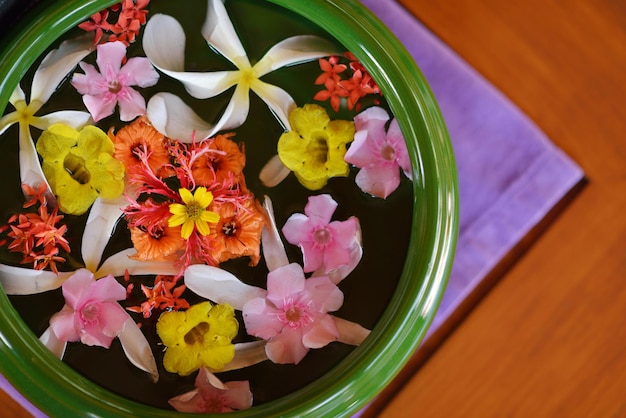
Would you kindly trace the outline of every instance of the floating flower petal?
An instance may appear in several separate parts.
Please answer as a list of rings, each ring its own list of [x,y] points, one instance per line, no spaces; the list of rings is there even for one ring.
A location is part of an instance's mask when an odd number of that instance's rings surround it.
[[[304,260],[304,272],[312,272],[319,269],[326,273],[350,264],[351,254],[351,249],[360,236],[360,228],[358,219],[352,217],[345,221],[335,221],[331,222],[331,218],[336,208],[337,204],[329,194],[310,196],[304,210],[305,214],[292,214],[282,229],[287,241],[301,248]]]
[[[213,305],[209,302],[204,302],[192,306],[188,311],[173,311],[163,313],[159,318],[157,325],[157,332],[163,343],[167,347],[163,361],[166,370],[183,376],[188,375],[202,367],[206,367],[216,370],[220,370],[233,359],[235,352],[234,346],[231,342],[238,332],[238,323],[234,315],[233,307],[227,304]]]
[[[85,74],[75,73],[72,79],[72,84],[83,97],[84,103],[96,122],[114,113],[115,106],[119,103],[121,121],[129,121],[140,115],[145,113],[145,99],[131,86],[148,87],[154,85],[158,80],[159,76],[146,57],[132,57],[122,66],[126,53],[126,46],[120,41],[97,45],[97,64],[100,72],[92,65],[84,62],[79,63]]]
[[[216,124],[212,126],[206,135],[210,136],[221,130],[236,128],[245,122],[249,111],[249,90],[254,91],[268,106],[285,127],[289,128],[288,114],[295,106],[295,102],[287,92],[280,88],[259,80],[263,76],[279,68],[331,55],[336,48],[326,40],[315,36],[297,36],[286,39],[273,46],[255,65],[251,64],[221,0],[208,0],[207,16],[201,32],[211,46],[235,65],[236,70],[195,73],[184,71],[184,56],[185,34],[179,23],[172,17],[165,15],[156,15],[150,19],[144,32],[143,45],[147,56],[157,68],[166,74],[182,82],[193,97],[203,99],[213,97],[236,85],[234,93],[225,111]],[[174,128],[162,131],[168,136],[177,137],[170,133],[181,130],[171,125],[178,125],[177,120],[170,120],[162,114],[153,114],[154,111],[167,109],[171,112],[188,113],[189,109],[185,106],[179,107],[175,104],[168,104],[158,107],[148,106],[148,115],[151,120],[162,122],[157,125],[157,129]],[[155,99],[164,102],[170,100],[172,96],[164,95]],[[207,125],[203,123],[197,131],[203,131]],[[191,119],[199,119],[194,115]]]
[[[180,412],[201,413],[220,413],[248,409],[252,406],[252,394],[250,390],[250,385],[248,381],[234,381],[223,383],[209,370],[205,367],[201,368],[195,381],[195,388],[191,391],[175,397],[168,401],[170,405]]]
[[[386,111],[379,107],[370,107],[355,117],[356,132],[354,137],[354,141],[345,156],[345,160],[361,169],[357,175],[356,180],[357,185],[365,192],[384,199],[397,188],[400,182],[400,168],[408,178],[412,180],[412,172],[408,152],[397,121],[393,119],[385,133],[385,127],[389,117]]]
[[[343,294],[329,278],[323,276],[306,279],[301,267],[296,264],[290,264],[270,272],[267,279],[267,297],[249,300],[243,307],[243,314],[247,332],[252,335],[268,340],[266,351],[269,359],[274,362],[283,364],[300,362],[310,348],[321,348],[340,337],[333,318],[327,313],[339,309],[343,303]]]
[[[55,124],[43,132],[37,144],[37,150],[43,159],[43,170],[53,191],[58,196],[60,209],[66,213],[79,215],[85,213],[99,196],[109,199],[113,199],[119,196],[124,188],[124,167],[119,161],[113,158],[113,144],[106,134],[95,126],[86,126],[80,132],[64,124]]]
[[[327,113],[320,105],[307,104],[303,107],[295,109],[289,116],[291,122],[292,130],[283,134],[278,141],[278,154],[283,164],[294,173],[302,185],[311,190],[319,190],[327,183],[328,179],[335,177],[346,177],[349,173],[349,167],[343,159],[346,152],[346,145],[352,141],[354,136],[354,123],[346,121],[338,120],[331,121]]]

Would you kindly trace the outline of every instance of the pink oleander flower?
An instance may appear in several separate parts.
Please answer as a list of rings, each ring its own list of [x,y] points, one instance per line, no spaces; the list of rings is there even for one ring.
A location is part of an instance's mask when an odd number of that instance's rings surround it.
[[[356,184],[365,192],[384,199],[398,187],[400,182],[400,168],[408,178],[412,179],[411,166],[407,149],[403,137],[396,119],[392,120],[387,131],[384,130],[389,117],[385,110],[379,107],[371,107],[359,114],[354,119],[356,131],[354,139],[344,158],[346,162],[361,168],[356,177]]]
[[[50,319],[50,328],[59,340],[67,342],[73,342],[80,341],[84,344],[91,346],[95,345],[109,348],[113,339],[121,333],[129,316],[117,301],[126,299],[126,290],[111,274],[95,281],[94,275],[87,269],[79,269],[62,284],[62,291],[65,298],[65,306]]]
[[[242,310],[244,321],[248,334],[267,340],[266,353],[271,362],[282,364],[298,364],[311,348],[321,348],[340,337],[334,319],[327,313],[338,310],[343,305],[343,293],[327,276],[319,276],[306,279],[301,266],[293,263],[272,270],[267,276],[267,296],[254,298],[245,303]]]
[[[358,218],[352,217],[345,221],[335,221],[331,222],[331,218],[337,206],[337,202],[328,194],[314,196],[310,196],[307,204],[304,209],[304,214],[298,213],[291,215],[283,227],[282,232],[289,243],[299,246],[302,250],[304,263],[304,272],[312,272],[322,268],[325,274],[338,268],[350,264],[351,249],[361,233]]]
[[[146,57],[132,57],[122,66],[126,51],[126,46],[120,41],[97,45],[97,65],[100,72],[92,65],[81,61],[80,66],[86,74],[74,73],[71,83],[83,97],[83,102],[96,122],[114,113],[115,106],[119,103],[121,121],[129,121],[140,115],[144,114],[146,110],[145,99],[131,86],[148,87],[154,85],[158,80],[159,76]]]
[[[212,373],[208,369],[204,367],[200,369],[195,381],[195,389],[183,394],[170,399],[168,401],[171,406],[179,412],[200,413],[220,413],[248,409],[252,406],[252,395],[250,388],[249,381],[235,381],[223,383]]]

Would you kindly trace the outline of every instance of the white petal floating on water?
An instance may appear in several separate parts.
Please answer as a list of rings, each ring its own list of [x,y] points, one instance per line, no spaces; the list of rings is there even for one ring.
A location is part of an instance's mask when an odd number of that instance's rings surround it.
[[[0,283],[5,293],[11,295],[25,295],[36,294],[60,288],[63,282],[75,272],[60,272],[58,275],[51,271],[17,267],[0,264]]]
[[[242,282],[230,272],[219,268],[206,265],[196,264],[188,267],[185,271],[184,276],[185,284],[187,288],[202,297],[219,304],[224,303],[228,303],[236,309],[241,310],[247,301],[257,297],[265,297],[266,293],[264,289],[248,285]]]
[[[325,39],[311,35],[302,35],[288,38],[274,45],[254,66],[256,72],[259,78],[268,73],[285,66],[298,64],[316,59],[342,53],[335,46]]]
[[[147,115],[154,128],[169,138],[177,139],[183,142],[190,143],[195,136],[196,140],[204,139],[209,137],[213,131],[213,126],[207,123],[201,118],[177,96],[170,93],[158,93],[149,100],[147,107]]]
[[[262,233],[262,245],[264,257],[267,266],[270,272],[271,271],[289,264],[288,258],[277,228],[276,225],[272,203],[270,198],[266,195],[263,205],[266,211],[267,217],[269,222],[264,226]]]
[[[78,111],[58,111],[40,117],[36,117],[32,124],[34,126],[40,129],[44,130],[48,127],[56,123],[63,123],[68,125],[77,130],[79,130],[92,121],[91,116],[88,112]]]
[[[96,271],[101,260],[103,252],[110,239],[116,224],[123,214],[122,210],[128,203],[123,195],[115,199],[107,199],[97,198],[91,208],[85,227],[83,234],[81,253],[86,268],[93,272]]]
[[[67,342],[58,339],[55,334],[49,326],[39,338],[39,339],[58,359],[63,359],[64,354],[67,346]]]
[[[159,375],[155,359],[149,344],[141,330],[129,315],[129,317],[122,331],[118,336],[125,353],[130,362],[138,368],[150,374],[154,382],[158,382]]]
[[[265,187],[274,187],[282,182],[291,172],[287,167],[283,164],[278,155],[274,155],[265,165],[261,170],[259,174],[259,178]]]
[[[116,277],[120,277],[124,275],[127,270],[130,275],[177,275],[179,271],[179,267],[172,262],[139,261],[128,257],[137,253],[133,247],[119,252],[107,258],[95,274],[96,277],[100,278],[110,274]]]
[[[201,30],[202,34],[209,44],[238,67],[242,65],[250,66],[246,52],[241,43],[228,14],[227,13],[222,0],[209,0],[208,3],[206,19]]]
[[[268,360],[268,359],[265,349],[266,341],[262,340],[244,343],[239,343],[235,344],[235,355],[232,361],[223,368],[219,370],[214,370],[214,372],[223,372],[245,368],[262,362]]]

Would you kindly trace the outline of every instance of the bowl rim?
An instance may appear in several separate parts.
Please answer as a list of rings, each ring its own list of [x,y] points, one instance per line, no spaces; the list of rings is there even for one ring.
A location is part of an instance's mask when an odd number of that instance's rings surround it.
[[[440,110],[422,74],[406,49],[380,20],[356,0],[310,0],[306,2],[294,2],[290,0],[266,0],[302,16],[325,30],[359,58],[382,89],[405,137],[414,171],[413,206],[423,210],[413,212],[413,228],[403,273],[389,305],[365,342],[354,350],[335,367],[315,382],[286,396],[245,411],[234,412],[231,416],[267,416],[278,411],[285,416],[305,416],[310,415],[349,416],[376,396],[404,366],[425,336],[443,295],[451,269],[458,231],[458,183],[452,147]],[[50,415],[85,414],[96,416],[171,416],[176,412],[143,405],[114,394],[85,378],[50,353],[22,321],[4,292],[0,288],[0,305],[4,311],[0,318],[0,371],[15,388],[37,407]],[[36,7],[27,26],[14,34],[0,54],[0,112],[4,111],[12,92],[28,69],[47,47],[66,32],[93,14],[114,4],[120,0],[57,0]]]

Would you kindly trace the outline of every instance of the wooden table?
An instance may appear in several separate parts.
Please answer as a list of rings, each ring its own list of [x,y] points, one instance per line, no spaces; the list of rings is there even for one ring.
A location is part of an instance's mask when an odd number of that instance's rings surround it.
[[[447,0],[400,0],[407,8],[522,109],[545,131],[548,136],[586,170],[588,184],[502,277],[499,282],[389,402],[383,405],[382,417],[593,417],[626,416],[626,7],[626,3],[618,0]],[[0,392],[0,407],[10,417],[30,416],[4,394]]]

